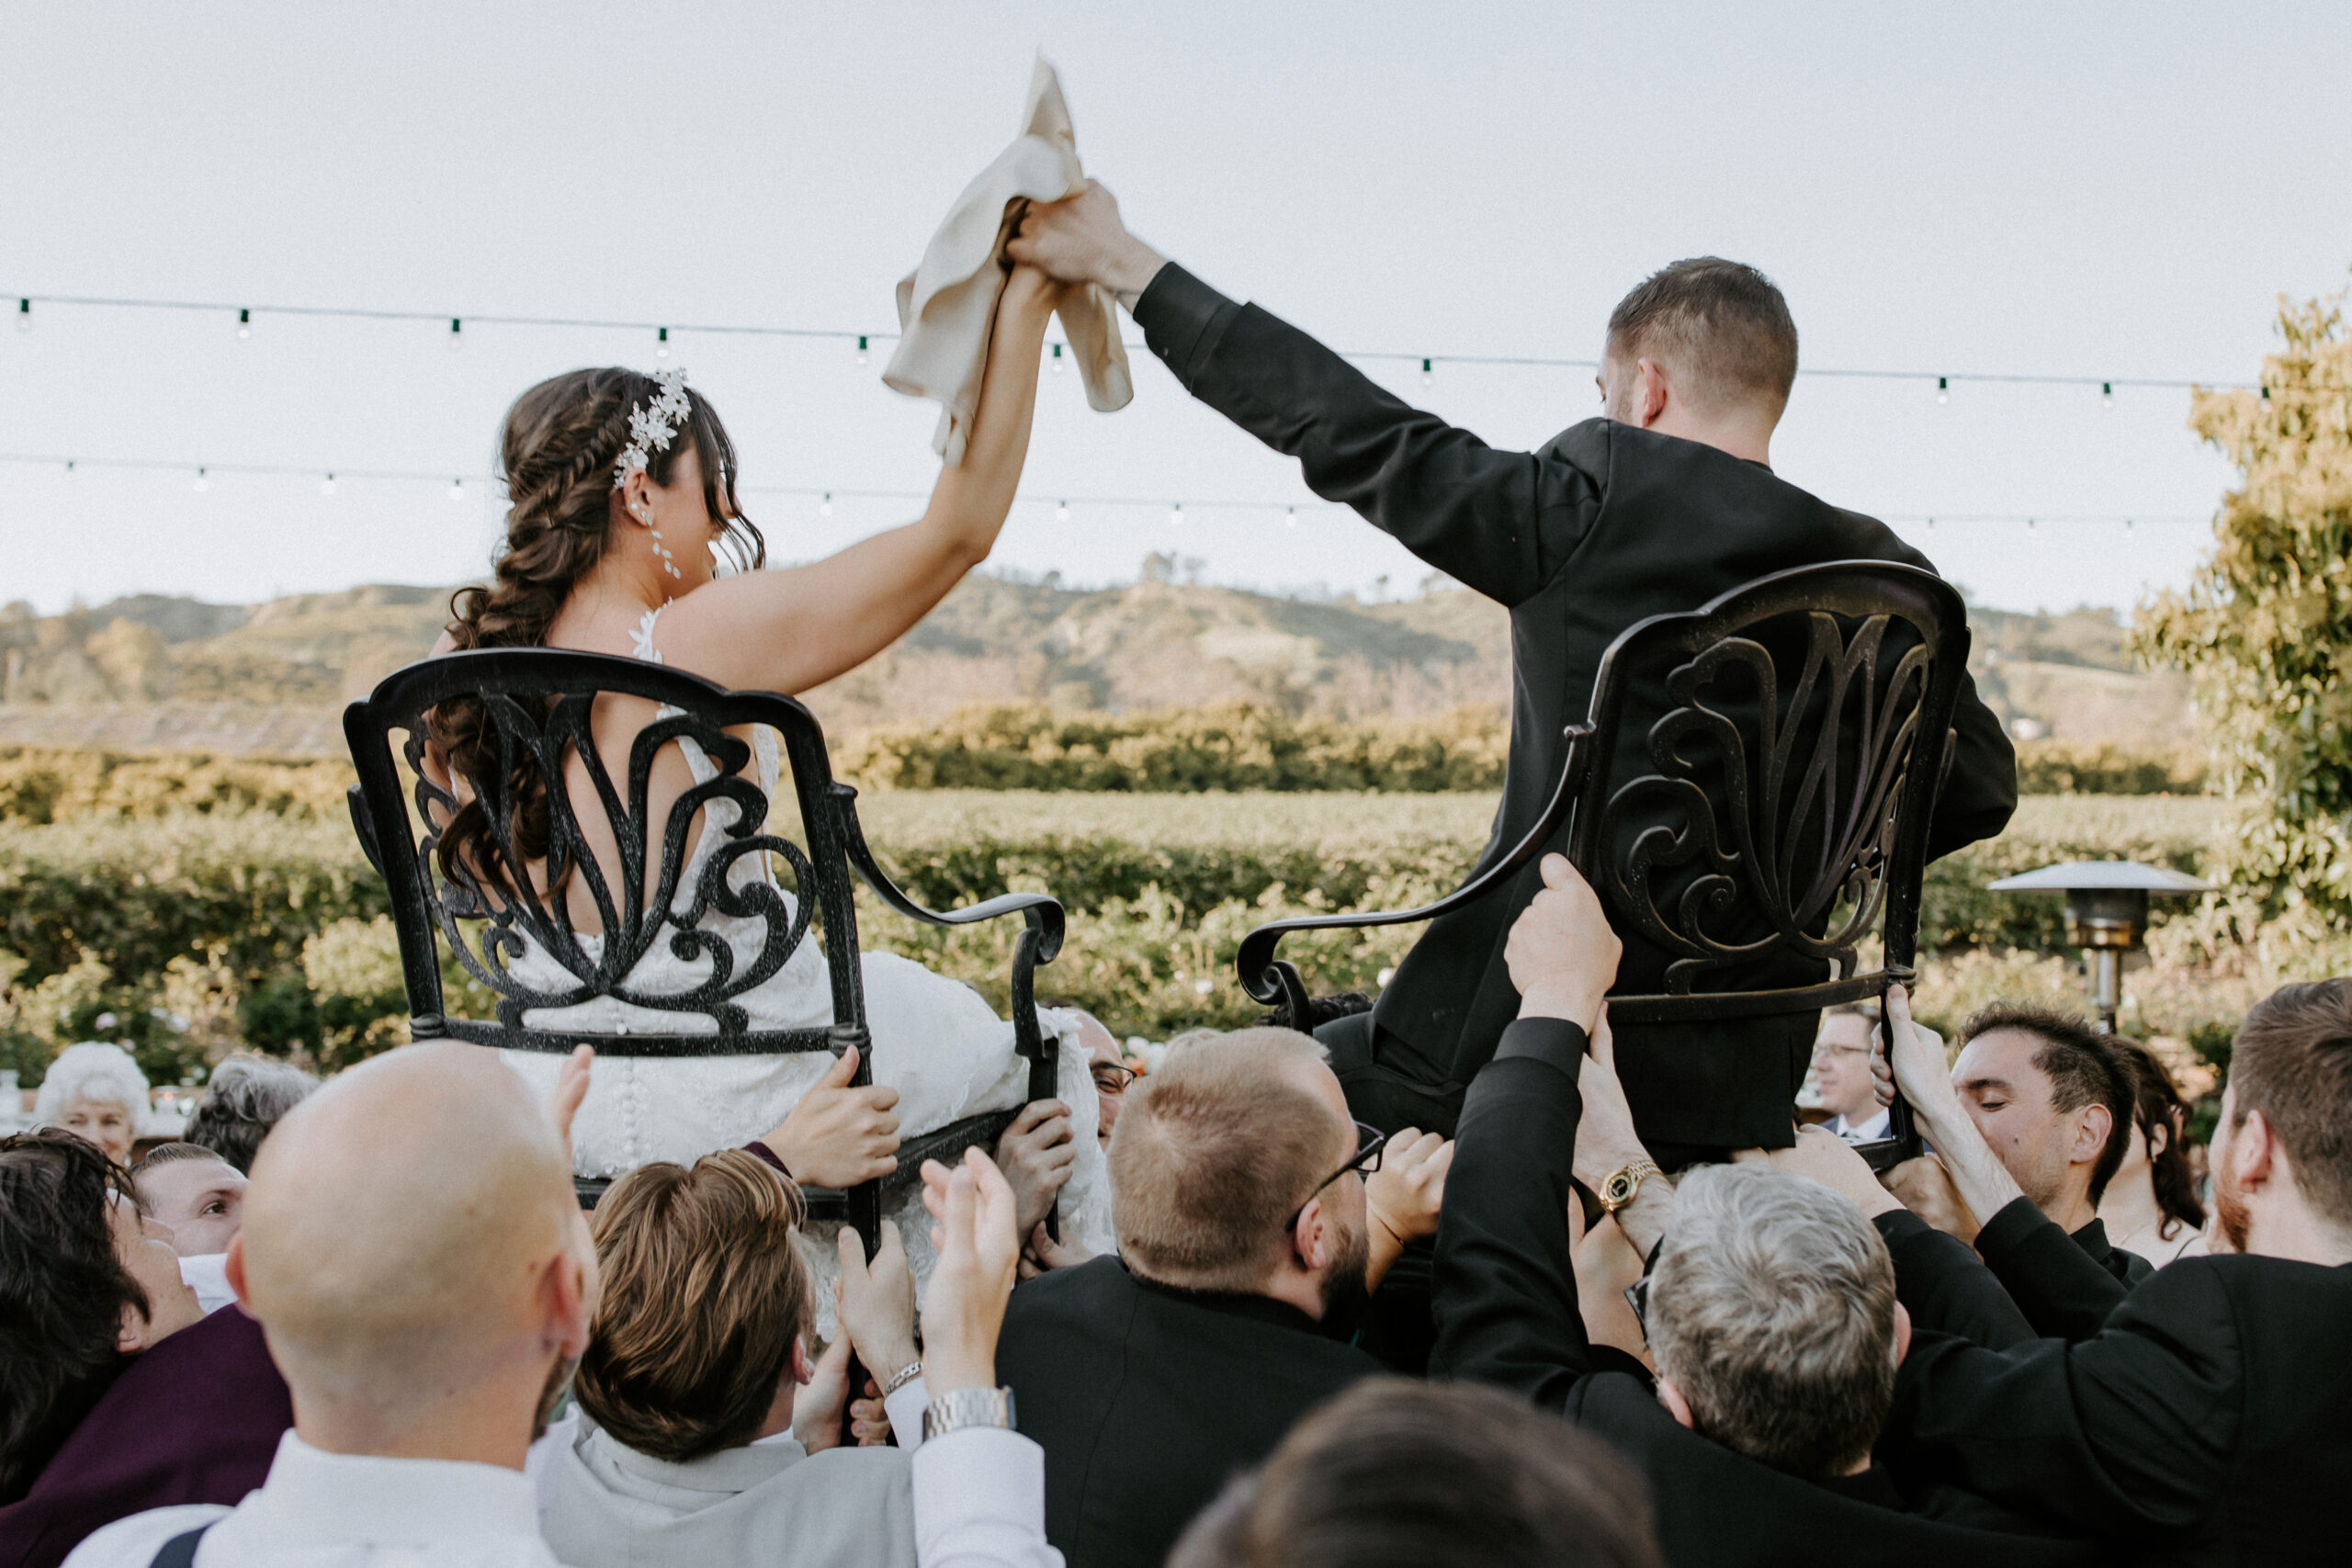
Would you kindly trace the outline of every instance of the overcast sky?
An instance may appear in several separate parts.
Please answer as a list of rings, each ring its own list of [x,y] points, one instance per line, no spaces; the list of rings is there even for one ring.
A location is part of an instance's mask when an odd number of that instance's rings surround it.
[[[2352,6],[1322,4],[590,6],[6,3],[6,88],[0,91],[0,293],[211,299],[257,308],[250,342],[230,317],[38,306],[31,333],[0,332],[0,452],[182,463],[159,473],[0,463],[0,595],[51,609],[141,590],[232,600],[372,581],[454,581],[481,572],[499,515],[484,485],[347,479],[322,496],[328,468],[486,473],[501,412],[533,379],[585,363],[655,364],[651,334],[480,325],[450,354],[446,326],[274,318],[259,307],[291,304],[889,331],[892,290],[961,186],[1010,140],[1037,48],[1060,65],[1088,169],[1116,189],[1136,231],[1206,278],[1351,350],[1590,357],[1611,305],[1650,268],[1705,251],[1756,263],[1787,291],[1810,367],[2249,380],[2270,344],[2277,298],[2338,290],[2352,262]],[[2229,470],[2185,432],[2185,392],[1957,385],[1947,407],[1920,384],[1804,378],[1774,448],[1783,476],[1845,506],[1945,523],[1904,530],[1982,601],[2007,607],[2120,604],[2186,579]],[[1089,412],[1074,375],[1047,382],[1024,491],[995,559],[1085,582],[1126,579],[1154,548],[1201,557],[1213,581],[1402,591],[1425,570],[1351,514],[1314,506],[1293,468],[1191,400],[1144,355],[1134,405],[1112,417]],[[674,355],[729,417],[751,485],[924,491],[934,409],[890,394],[844,344],[678,333]],[[1374,374],[1498,445],[1526,446],[1597,411],[1589,371],[1381,365]],[[753,495],[776,557],[803,559],[914,513],[908,501]],[[1967,513],[2140,516],[2141,524],[1950,522]],[[1182,499],[1186,512],[1080,504],[1056,521],[1060,496]],[[288,464],[302,477],[216,476],[198,493],[197,464]],[[1297,526],[1213,502],[1299,502]]]

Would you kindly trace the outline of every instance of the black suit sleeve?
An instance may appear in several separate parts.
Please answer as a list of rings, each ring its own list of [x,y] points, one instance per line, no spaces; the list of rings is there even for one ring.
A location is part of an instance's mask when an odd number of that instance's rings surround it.
[[[1981,1228],[1975,1248],[2038,1335],[2075,1342],[2095,1336],[2129,1292],[2114,1275],[2025,1197],[2013,1200]]]
[[[1404,403],[1316,340],[1253,305],[1238,305],[1171,263],[1162,268],[1134,307],[1148,344],[1188,390],[1273,448],[1299,459],[1306,484],[1324,499],[1347,504],[1427,562],[1505,606],[1516,604],[1542,588],[1582,539],[1600,511],[1603,479],[1557,458],[1494,450],[1475,435]]]
[[[1907,1311],[1916,1332],[1949,1335],[1985,1348],[2002,1350],[2038,1337],[2025,1315],[1973,1251],[1954,1237],[1936,1230],[1908,1210],[1896,1210],[1876,1216],[1873,1223],[1887,1245],[1894,1265],[1898,1300]]]
[[[2018,799],[2015,751],[2002,724],[1978,695],[1972,677],[1964,677],[1951,723],[1956,748],[1951,769],[1945,776],[1930,828],[1926,853],[1930,862],[1973,843],[1998,836],[2014,814]]]
[[[2188,1261],[2160,1272],[2116,1310],[2098,1337],[2077,1345],[2044,1338],[2003,1353],[1930,1335],[1916,1341],[1898,1375],[1895,1404],[1887,1426],[1890,1458],[2015,1508],[2053,1516],[2102,1537],[2128,1539],[2189,1528],[2206,1517],[2229,1484],[2245,1391],[2244,1356],[2230,1302],[2218,1272]]]
[[[1513,1391],[1554,1410],[1566,1410],[1576,1384],[1593,1366],[1577,1297],[1566,1215],[1574,1144],[1582,1109],[1576,1074],[1586,1045],[1584,1031],[1566,1021],[1521,1020],[1506,1029],[1495,1058],[1481,1068],[1466,1094],[1448,1177],[1435,1257],[1433,1311],[1438,1331],[1430,1374],[1482,1381]]]

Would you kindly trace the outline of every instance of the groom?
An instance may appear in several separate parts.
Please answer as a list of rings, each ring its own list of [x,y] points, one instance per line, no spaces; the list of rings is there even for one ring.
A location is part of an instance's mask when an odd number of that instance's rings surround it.
[[[1029,210],[1010,254],[1065,281],[1102,284],[1130,310],[1150,346],[1189,390],[1274,448],[1299,458],[1309,488],[1358,512],[1427,562],[1510,610],[1515,660],[1511,742],[1502,802],[1479,870],[1501,857],[1538,819],[1562,769],[1563,727],[1584,720],[1600,658],[1619,631],[1655,614],[1687,611],[1764,574],[1822,561],[1870,558],[1930,567],[1879,521],[1829,506],[1772,474],[1768,447],[1796,373],[1797,334],[1780,290],[1751,267],[1711,257],[1676,263],[1641,284],[1611,312],[1599,378],[1606,415],[1574,425],[1534,453],[1501,452],[1394,397],[1323,345],[1261,309],[1227,299],[1126,232],[1111,193],[1091,183],[1076,197]],[[1490,1056],[1519,1003],[1502,957],[1510,924],[1542,886],[1532,861],[1508,888],[1431,922],[1371,1012],[1319,1030],[1357,1115],[1379,1125],[1452,1129],[1464,1087]],[[1617,1063],[1639,1130],[1661,1156],[1792,1143],[1791,1105],[1809,1060],[1816,1019],[1807,1015],[1692,1025],[1621,1026]],[[1961,743],[1929,834],[1930,859],[2001,831],[2016,805],[2014,756],[2000,726],[1967,683],[1954,717]],[[1625,931],[1621,990],[1659,992],[1668,954]],[[1757,984],[1799,985],[1824,976],[1820,965],[1792,976],[1785,965]]]

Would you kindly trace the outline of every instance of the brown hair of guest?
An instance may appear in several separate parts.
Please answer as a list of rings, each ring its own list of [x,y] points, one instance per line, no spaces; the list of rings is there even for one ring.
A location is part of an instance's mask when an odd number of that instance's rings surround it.
[[[1467,1383],[1439,1384],[1385,1378],[1363,1381],[1302,1421],[1259,1471],[1239,1477],[1193,1523],[1168,1558],[1169,1568],[1662,1568],[1646,1487],[1627,1463],[1604,1443],[1501,1391]]]
[[[1324,1061],[1323,1049],[1308,1037],[1286,1029],[1253,1027],[1171,1047],[1159,1068],[1130,1089],[1112,1138],[1108,1157],[1120,1254],[1148,1278],[1195,1289],[1247,1291],[1256,1288],[1284,1246],[1285,1221],[1328,1172],[1332,1156],[1332,1111],[1299,1081],[1301,1066]]]
[[[2147,1045],[2126,1037],[2111,1036],[2109,1041],[2132,1076],[2136,1093],[2132,1120],[2134,1133],[2148,1151],[2151,1184],[2160,1211],[2158,1239],[2170,1241],[2183,1226],[2193,1231],[2203,1229],[2206,1209],[2199,1196],[2197,1178],[2188,1162],[2183,1134],[2188,1110],[2163,1063]],[[2156,1141],[2159,1129],[2164,1135],[2161,1149]]]
[[[625,1447],[656,1459],[680,1463],[750,1442],[773,1404],[813,1306],[810,1278],[794,1243],[805,1212],[797,1186],[752,1154],[729,1149],[703,1156],[690,1168],[665,1161],[638,1167],[618,1179],[601,1199],[592,1222],[604,1292],[573,1387],[583,1411]]]
[[[2111,1129],[2089,1176],[2088,1200],[2096,1206],[2122,1161],[2126,1140],[2132,1133],[2139,1090],[2132,1070],[2111,1041],[2083,1017],[2029,1003],[1997,1002],[1977,1011],[1963,1023],[1959,1037],[1967,1042],[1996,1032],[2014,1032],[2030,1035],[2041,1043],[2032,1059],[2034,1067],[2052,1081],[2052,1109],[2064,1115],[2095,1103],[2108,1108]]]
[[[2315,1213],[2331,1224],[2352,1232],[2352,979],[2335,978],[2283,986],[2247,1012],[2234,1039],[2228,1078],[2233,1124],[2240,1127],[2252,1112],[2261,1112],[2292,1168],[2296,1185]]]

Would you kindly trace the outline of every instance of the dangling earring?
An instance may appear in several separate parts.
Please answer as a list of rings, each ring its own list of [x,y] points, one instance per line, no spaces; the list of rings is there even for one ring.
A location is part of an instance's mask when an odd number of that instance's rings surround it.
[[[662,536],[659,528],[651,526],[650,508],[640,502],[631,508],[632,513],[642,525],[649,526],[650,533],[650,547],[662,563],[663,569],[672,578],[682,581],[684,575],[675,566],[671,553],[662,542]]]

